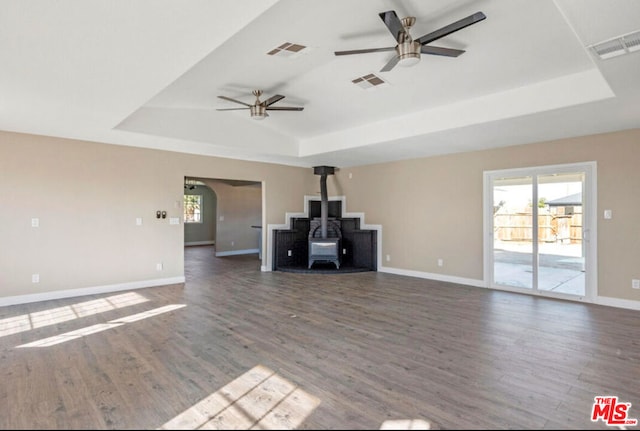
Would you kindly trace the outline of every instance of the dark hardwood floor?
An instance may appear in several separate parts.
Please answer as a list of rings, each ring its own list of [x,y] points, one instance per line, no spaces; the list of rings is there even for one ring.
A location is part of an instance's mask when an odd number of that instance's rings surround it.
[[[331,274],[262,273],[256,255],[215,258],[212,247],[186,247],[186,284],[174,285],[0,308],[0,357],[2,368],[0,391],[0,429],[129,429],[237,427],[319,429],[376,429],[396,425],[429,425],[433,429],[613,429],[602,421],[590,421],[595,396],[617,396],[620,402],[632,403],[628,418],[640,418],[640,312],[609,307],[542,298],[374,272]]]

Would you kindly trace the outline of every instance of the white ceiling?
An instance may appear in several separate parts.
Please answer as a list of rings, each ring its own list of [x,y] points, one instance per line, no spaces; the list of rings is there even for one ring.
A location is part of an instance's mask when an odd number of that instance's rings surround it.
[[[343,167],[510,145],[640,127],[640,52],[601,61],[587,46],[640,29],[640,0],[410,0],[56,0],[1,0],[0,7],[0,126],[3,130],[302,166],[328,165]],[[418,20],[410,32],[415,38],[481,10],[487,19],[438,40],[434,45],[467,50],[458,58],[423,55],[419,65],[379,72],[393,53],[384,52],[335,57],[334,51],[395,46],[395,41],[377,14],[392,9],[401,17],[412,15]],[[263,100],[278,93],[287,97],[273,106],[304,106],[301,112],[272,111],[265,121],[251,120],[248,110],[220,111],[216,108],[242,107],[216,97],[222,95],[253,104],[253,89],[264,90]],[[296,57],[271,56],[266,53],[287,41],[309,47]],[[353,84],[352,79],[374,72],[387,83],[367,91]]]

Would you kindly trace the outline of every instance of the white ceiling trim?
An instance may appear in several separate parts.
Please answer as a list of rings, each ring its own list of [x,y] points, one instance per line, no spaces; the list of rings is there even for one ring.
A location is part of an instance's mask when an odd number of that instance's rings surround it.
[[[304,140],[299,143],[299,156],[303,157],[401,139],[488,122],[532,114],[610,98],[616,96],[600,72],[596,68],[525,86],[410,114],[375,123]]]

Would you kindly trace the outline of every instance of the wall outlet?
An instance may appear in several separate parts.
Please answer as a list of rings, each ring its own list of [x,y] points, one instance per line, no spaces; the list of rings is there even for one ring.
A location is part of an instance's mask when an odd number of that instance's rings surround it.
[[[32,218],[31,221],[31,226],[33,227],[37,227],[35,228],[39,227],[39,218]]]
[[[386,256],[386,260],[388,263],[391,259],[391,257],[388,253]]]
[[[292,250],[288,250],[287,253],[287,254],[290,258],[292,255]]]
[[[612,219],[612,210],[608,209],[605,209],[604,212],[604,219]]]
[[[143,220],[142,217],[137,217],[136,220],[136,224],[137,226],[141,226],[143,224]]]
[[[170,223],[170,225],[179,225],[180,223],[180,219],[177,217],[170,217],[169,221]]]
[[[156,270],[159,271],[163,270],[163,264],[161,263],[157,263],[156,266]]]
[[[443,265],[443,259],[439,258],[438,260],[437,258],[437,263],[438,267],[442,267]]]
[[[632,279],[632,288],[635,289],[640,289],[640,279]]]
[[[232,247],[235,246],[235,241],[231,241],[231,243],[230,243]]]
[[[224,221],[224,216],[222,215],[219,216],[219,221]]]
[[[346,255],[347,253],[347,252],[346,248],[343,248],[343,255]]]
[[[39,274],[32,274],[32,283],[39,283],[40,279],[39,278]]]

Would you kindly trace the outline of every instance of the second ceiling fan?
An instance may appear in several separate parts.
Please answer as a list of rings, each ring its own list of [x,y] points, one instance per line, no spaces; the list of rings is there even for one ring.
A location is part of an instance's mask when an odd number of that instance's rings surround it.
[[[394,10],[379,13],[380,17],[398,44],[394,47],[373,48],[333,52],[336,56],[389,51],[396,51],[396,55],[379,71],[384,72],[389,71],[399,64],[409,66],[418,63],[421,54],[425,54],[456,57],[465,52],[464,50],[453,49],[428,45],[430,43],[441,38],[485,19],[486,17],[482,12],[478,12],[425,35],[417,39],[412,38],[409,31],[416,21],[415,17],[407,17],[400,20]]]
[[[216,109],[219,111],[250,109],[251,118],[259,120],[263,119],[269,116],[267,111],[302,111],[304,107],[293,107],[271,106],[286,96],[280,95],[275,95],[263,101],[260,101],[260,96],[264,93],[260,90],[255,90],[252,92],[256,99],[252,105],[226,96],[218,96],[219,98],[239,104],[244,105],[246,108],[226,108]]]

